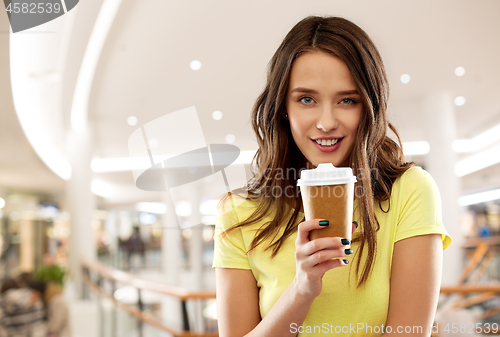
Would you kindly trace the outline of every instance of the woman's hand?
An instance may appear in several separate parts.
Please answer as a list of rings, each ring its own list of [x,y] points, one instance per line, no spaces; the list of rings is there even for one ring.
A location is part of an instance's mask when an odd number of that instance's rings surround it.
[[[352,250],[345,248],[351,243],[347,240],[339,237],[331,237],[319,238],[312,240],[309,239],[309,232],[314,229],[326,228],[327,220],[313,219],[299,223],[296,244],[295,258],[296,262],[296,275],[293,282],[297,293],[304,296],[316,298],[321,292],[322,288],[322,278],[327,271],[334,268],[347,265],[347,261],[341,258],[352,254]],[[353,222],[353,233],[357,226]],[[323,225],[320,225],[320,220]]]

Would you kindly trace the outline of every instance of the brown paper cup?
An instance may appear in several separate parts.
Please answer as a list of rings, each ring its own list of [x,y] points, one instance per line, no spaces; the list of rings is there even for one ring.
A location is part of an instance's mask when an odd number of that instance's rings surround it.
[[[310,240],[322,237],[336,237],[345,238],[351,240],[354,190],[354,183],[347,183],[345,184],[314,186],[300,186],[305,216],[305,220],[316,219],[324,219],[329,220],[329,225],[322,229],[315,229],[310,232]]]

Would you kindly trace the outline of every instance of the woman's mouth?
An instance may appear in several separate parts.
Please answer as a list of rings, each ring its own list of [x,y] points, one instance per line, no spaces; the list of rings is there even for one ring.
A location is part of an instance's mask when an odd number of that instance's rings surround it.
[[[339,148],[344,137],[341,137],[343,138],[327,140],[323,139],[312,140],[315,145],[320,151],[325,152],[332,152]]]

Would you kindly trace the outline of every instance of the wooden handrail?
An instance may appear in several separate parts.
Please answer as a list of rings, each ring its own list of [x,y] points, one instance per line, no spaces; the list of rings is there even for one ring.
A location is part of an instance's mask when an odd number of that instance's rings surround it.
[[[455,309],[466,308],[470,306],[478,304],[489,300],[496,297],[497,295],[496,293],[490,292],[486,292],[484,293],[479,293],[473,296],[459,300],[452,305],[452,308]]]
[[[498,236],[485,237],[473,238],[465,239],[462,245],[463,248],[471,248],[476,247],[482,243],[485,243],[491,246],[492,245],[499,245],[500,243],[500,236],[496,235]]]
[[[91,262],[87,260],[82,260],[82,266],[97,273],[103,277],[120,283],[127,284],[139,289],[151,291],[175,297],[181,300],[196,299],[207,299],[216,297],[215,292],[203,291],[193,292],[183,288],[167,285],[163,283],[143,279],[137,276],[115,269],[103,265],[97,262]]]
[[[476,248],[472,257],[467,264],[465,268],[462,272],[458,283],[461,284],[465,283],[469,278],[470,276],[474,271],[481,263],[482,262],[484,257],[487,253],[489,248],[489,245],[483,242],[482,242]]]
[[[495,256],[495,252],[491,249],[490,249],[479,266],[478,267],[476,273],[472,276],[474,276],[473,280],[471,280],[471,283],[475,283],[479,282],[485,273],[488,269]]]
[[[127,312],[138,319],[155,327],[161,330],[171,334],[176,337],[218,337],[219,333],[195,332],[182,331],[170,328],[154,317],[132,306],[115,299],[112,295],[103,290],[101,287],[91,280],[88,276],[84,274],[83,276],[83,280],[85,284],[96,292],[102,297],[106,298],[113,302],[115,306]]]
[[[458,294],[459,298],[451,308],[464,308],[484,302],[496,297],[500,294],[500,283],[480,284],[476,283],[483,275],[486,271],[494,257],[494,252],[490,249],[490,245],[500,243],[498,240],[490,238],[490,240],[478,239],[471,240],[463,247],[475,247],[474,253],[461,274],[458,285],[449,287],[442,287],[440,292],[445,297],[451,294]],[[486,318],[500,312],[499,307],[484,311],[480,317],[482,319]],[[465,295],[476,293],[474,296],[466,298]]]
[[[445,287],[441,287],[441,294],[447,294],[458,293],[463,294],[474,293],[489,292],[493,293],[500,294],[500,281],[495,283],[485,284],[466,284],[462,285]]]

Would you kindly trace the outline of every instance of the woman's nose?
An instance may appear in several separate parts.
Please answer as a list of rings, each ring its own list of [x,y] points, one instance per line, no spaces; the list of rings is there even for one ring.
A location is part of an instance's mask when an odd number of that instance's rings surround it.
[[[333,107],[327,107],[323,108],[318,118],[316,126],[319,130],[321,130],[325,132],[328,132],[337,128],[338,126],[338,120],[335,115],[335,113]]]

